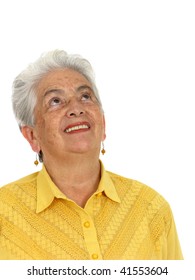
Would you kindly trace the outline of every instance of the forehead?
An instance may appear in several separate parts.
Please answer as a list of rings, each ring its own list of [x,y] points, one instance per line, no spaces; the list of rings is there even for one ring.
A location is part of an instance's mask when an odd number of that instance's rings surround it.
[[[49,89],[52,88],[54,89],[60,87],[69,87],[73,89],[74,89],[83,84],[90,86],[92,85],[90,83],[83,75],[76,71],[71,69],[65,69],[67,68],[63,69],[55,70],[46,74],[39,82],[37,86],[37,93],[39,94],[43,93]]]

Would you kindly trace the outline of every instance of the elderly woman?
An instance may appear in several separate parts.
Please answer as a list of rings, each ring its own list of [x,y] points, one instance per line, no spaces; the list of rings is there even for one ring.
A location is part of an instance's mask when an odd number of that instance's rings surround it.
[[[99,157],[100,149],[104,155],[105,151],[101,146],[105,138],[105,119],[99,95],[94,80],[93,72],[90,63],[78,55],[70,55],[63,51],[56,50],[45,54],[32,64],[17,77],[13,84],[13,107],[17,121],[23,135],[30,144],[31,148],[38,156],[39,161],[43,163],[42,170],[0,188],[0,259],[54,259],[85,260],[89,259],[100,260],[132,260],[141,259],[145,260],[154,259],[183,259],[172,214],[169,206],[162,196],[152,189],[141,183],[106,171]],[[34,164],[39,164],[37,159]]]

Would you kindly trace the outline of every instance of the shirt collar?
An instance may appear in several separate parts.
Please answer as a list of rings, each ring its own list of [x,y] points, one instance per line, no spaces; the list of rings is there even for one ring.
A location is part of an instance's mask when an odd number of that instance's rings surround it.
[[[101,168],[101,177],[99,185],[97,190],[96,193],[104,192],[107,197],[116,202],[121,202],[117,192],[114,184],[110,176],[109,172],[106,171],[102,162],[100,160]]]
[[[57,198],[68,199],[60,190],[54,183],[48,173],[44,165],[43,164],[42,170],[38,173],[37,182],[37,205],[36,212],[38,213],[46,209],[53,202],[54,198]],[[117,193],[116,189],[112,180],[109,174],[105,169],[101,161],[100,160],[101,166],[101,177],[99,185],[97,190],[95,194],[99,193],[104,192],[107,197],[114,201],[119,203],[120,199]]]

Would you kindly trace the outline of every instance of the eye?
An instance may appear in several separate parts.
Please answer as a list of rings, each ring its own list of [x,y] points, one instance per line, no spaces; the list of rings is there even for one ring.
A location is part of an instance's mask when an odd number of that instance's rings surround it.
[[[91,95],[88,93],[83,93],[81,97],[82,102],[83,101],[90,100],[91,99]]]
[[[61,104],[62,102],[60,98],[55,97],[53,98],[49,101],[49,105],[52,106],[56,106]]]

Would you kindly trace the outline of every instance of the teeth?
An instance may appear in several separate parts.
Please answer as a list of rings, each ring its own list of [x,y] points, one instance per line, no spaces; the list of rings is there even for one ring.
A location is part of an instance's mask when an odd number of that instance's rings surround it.
[[[80,125],[76,126],[66,129],[65,132],[69,133],[69,132],[81,129],[85,129],[90,128],[86,125]]]

